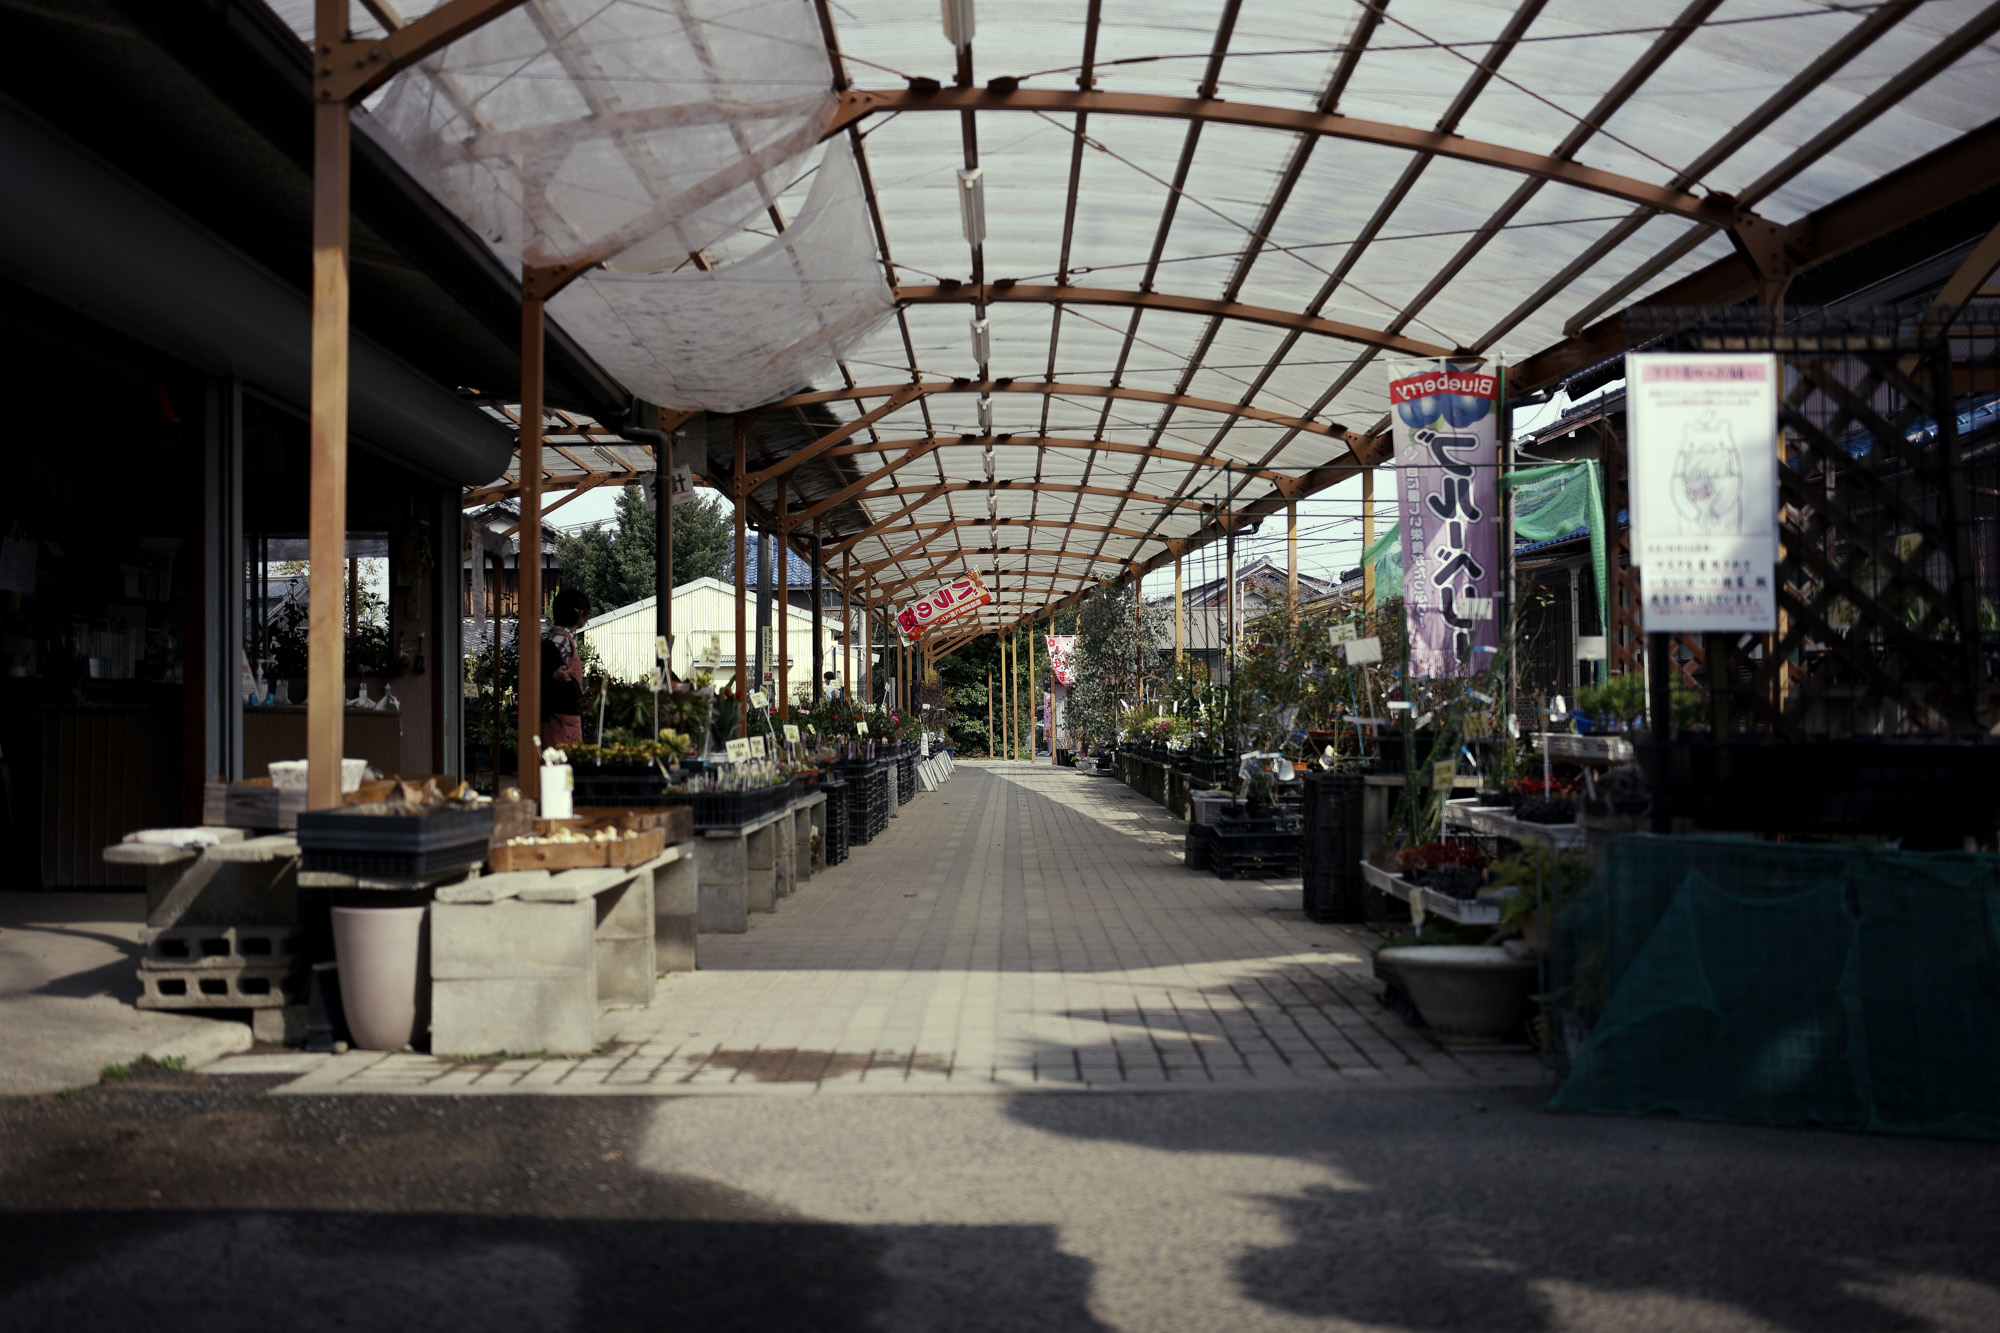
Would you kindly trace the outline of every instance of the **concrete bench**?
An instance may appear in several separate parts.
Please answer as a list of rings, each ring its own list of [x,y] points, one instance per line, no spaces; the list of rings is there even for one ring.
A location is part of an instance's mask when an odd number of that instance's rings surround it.
[[[692,875],[672,869],[688,861],[683,843],[638,868],[508,872],[475,878],[440,889],[431,908],[432,1049],[446,1054],[587,1052],[595,1048],[597,1018],[605,1005],[650,1004],[658,958],[657,936],[665,929],[680,962],[692,966],[692,950],[685,941],[695,889]],[[672,915],[661,918],[655,884],[665,870]]]
[[[747,933],[749,913],[775,911],[777,898],[790,892],[794,875],[796,831],[792,806],[736,827],[699,829],[690,844],[695,849],[698,874],[698,929],[703,933]]]

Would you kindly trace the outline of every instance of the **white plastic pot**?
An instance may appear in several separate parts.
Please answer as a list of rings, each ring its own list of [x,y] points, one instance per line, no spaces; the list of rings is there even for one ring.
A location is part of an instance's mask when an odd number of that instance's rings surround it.
[[[352,1045],[359,1049],[398,1051],[411,1044],[428,1028],[430,980],[428,966],[427,907],[337,907],[330,909],[342,1004]]]
[[[1537,963],[1531,958],[1517,958],[1499,946],[1407,946],[1380,950],[1376,961],[1400,979],[1424,1020],[1440,1040],[1468,1043],[1512,1041],[1518,1036],[1527,1016],[1537,976]]]
[[[268,773],[274,789],[303,792],[307,786],[307,760],[292,760],[288,761],[273,761],[268,764]],[[358,791],[367,769],[367,760],[348,758],[342,760],[342,792],[348,794]]]

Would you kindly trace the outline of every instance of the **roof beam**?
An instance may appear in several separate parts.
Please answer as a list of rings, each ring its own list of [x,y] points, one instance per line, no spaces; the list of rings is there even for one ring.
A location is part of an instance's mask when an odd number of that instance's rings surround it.
[[[913,386],[905,385],[892,392],[882,404],[819,437],[809,444],[773,462],[764,469],[750,474],[745,480],[746,493],[755,491],[768,482],[823,454],[854,434],[914,400],[918,393]]]
[[[829,136],[870,115],[930,111],[1037,112],[1050,115],[1105,114],[1219,123],[1349,140],[1446,157],[1550,180],[1720,226],[1730,226],[1737,214],[1731,203],[1568,161],[1454,134],[1371,121],[1333,113],[1231,102],[1219,99],[1089,91],[988,88],[846,90],[825,134]]]
[[[1031,494],[1036,492],[1096,496],[1142,504],[1156,504],[1203,512],[1209,507],[1197,499],[1143,494],[1120,489],[1032,481],[1028,479],[1003,479],[992,481],[947,482],[926,487],[902,487],[886,488],[872,493],[878,496],[924,493],[935,497],[948,493],[975,493],[986,492]],[[970,526],[980,526],[989,521],[975,517],[961,521]]]
[[[891,439],[869,444],[847,444],[828,451],[828,456],[839,457],[924,446],[935,448],[1025,448],[1112,453],[1221,469],[1228,462],[1190,450],[1167,449],[1123,442],[1093,440],[1082,438],[1014,435],[1010,437],[994,436],[947,436],[930,438]],[[1234,465],[1241,474],[1283,485],[1291,479],[1279,470],[1255,468],[1236,459]]]
[[[1118,386],[1051,380],[1034,381],[1013,379],[981,380],[923,381],[913,386],[923,398],[948,393],[1025,393],[1084,398],[1112,398],[1174,406],[1276,424],[1311,434],[1342,439],[1352,445],[1365,443],[1371,437],[1338,424],[1212,399]],[[905,386],[890,385],[802,392],[770,404],[773,409],[806,404],[859,400],[886,396]]]
[[[1154,292],[1055,286],[1031,286],[1003,282],[992,284],[907,285],[894,288],[895,299],[902,304],[951,303],[991,304],[1016,303],[1114,306],[1128,309],[1182,313],[1256,323],[1296,332],[1314,334],[1416,357],[1443,357],[1459,351],[1390,333],[1295,312],[1214,299]]]
[[[1799,272],[1806,271],[2000,183],[2000,120],[1996,120],[1819,210],[1787,228],[1786,245]],[[1544,386],[1623,352],[1628,344],[1620,311],[1516,365],[1509,378],[1524,391]],[[1752,296],[1758,280],[1738,256],[1730,255],[1646,297],[1647,305],[1672,307],[1730,305]]]

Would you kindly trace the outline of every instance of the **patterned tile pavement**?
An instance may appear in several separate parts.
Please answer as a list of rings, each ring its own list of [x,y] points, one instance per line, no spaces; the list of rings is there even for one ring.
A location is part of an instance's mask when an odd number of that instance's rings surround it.
[[[283,1091],[574,1094],[1012,1093],[1027,1090],[1188,1090],[1325,1084],[1404,1087],[1451,1082],[1535,1084],[1543,1077],[1533,1057],[1515,1051],[1441,1050],[1379,1007],[1362,938],[1344,928],[1308,923],[1299,911],[1299,881],[1223,881],[1181,865],[1181,823],[1110,777],[1018,764],[962,763],[946,786],[903,807],[885,834],[753,921],[748,935],[701,937],[701,971],[662,977],[650,1007],[606,1013],[593,1057],[454,1062],[425,1055],[358,1053],[321,1060]]]

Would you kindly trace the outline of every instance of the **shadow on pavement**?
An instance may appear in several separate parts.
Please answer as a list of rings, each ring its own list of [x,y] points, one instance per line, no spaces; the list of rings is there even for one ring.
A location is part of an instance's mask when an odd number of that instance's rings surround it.
[[[1352,1188],[1311,1186],[1254,1199],[1290,1236],[1287,1244],[1247,1247],[1232,1268],[1243,1295],[1277,1312],[1416,1331],[1751,1327],[1814,1333],[2000,1328],[2000,1214],[1990,1204],[2000,1183],[2000,1147],[1651,1120],[1552,1116],[1541,1112],[1535,1089],[1452,1089],[1146,1098],[1022,1096],[1011,1099],[1010,1118],[1052,1134],[1196,1154],[1284,1155],[1339,1174]]]

